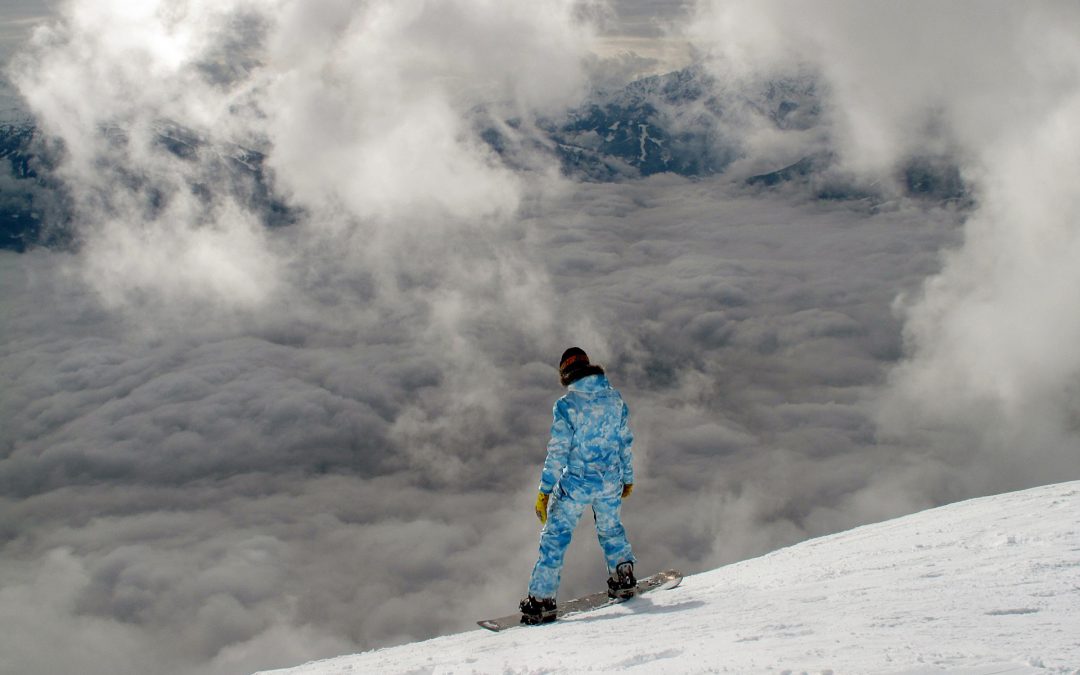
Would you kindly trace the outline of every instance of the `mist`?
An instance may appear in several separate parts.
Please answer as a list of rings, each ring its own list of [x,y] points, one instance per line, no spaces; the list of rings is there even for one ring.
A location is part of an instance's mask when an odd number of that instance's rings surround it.
[[[957,489],[966,495],[1047,482],[1077,469],[1074,384],[1080,371],[1072,345],[1077,337],[1074,255],[1080,220],[1074,193],[1079,147],[1074,121],[1080,99],[1080,52],[1072,36],[1080,23],[1080,11],[1067,3],[952,3],[945,8],[929,3],[820,4],[809,15],[784,2],[759,3],[752,8],[720,2],[701,5],[694,32],[714,44],[713,64],[740,77],[810,65],[830,84],[832,136],[847,168],[887,180],[901,161],[916,156],[945,157],[958,165],[978,204],[965,223],[963,245],[944,253],[942,272],[929,278],[919,290],[898,296],[896,310],[904,320],[905,359],[890,372],[889,385],[880,395],[881,437],[925,444],[945,461],[966,467]]]
[[[481,616],[508,612],[525,591],[540,528],[531,510],[558,384],[555,362],[565,347],[579,344],[603,365],[631,407],[638,484],[623,513],[641,569],[705,570],[805,539],[971,496],[1068,479],[1080,473],[1074,407],[1079,324],[1074,307],[1080,67],[1078,12],[1069,4],[851,4],[717,3],[649,9],[647,3],[343,2],[126,3],[86,0],[63,5],[9,64],[9,76],[62,156],[59,173],[74,202],[78,244],[72,251],[0,252],[0,557],[1,672],[243,673],[469,629]],[[687,43],[729,97],[781,76],[817,78],[822,122],[810,129],[777,129],[747,111],[730,119],[742,152],[725,175],[588,182],[563,174],[549,149],[525,141],[499,154],[482,137],[493,126],[529,137],[530,130],[586,99],[590,90],[656,68],[657,56],[610,52],[625,37]],[[766,191],[745,185],[745,176],[824,149],[837,156],[836,173],[876,189],[875,198],[823,201],[799,183]],[[966,204],[908,198],[896,184],[898,167],[917,156],[957,165],[972,196]],[[596,590],[605,573],[590,524],[584,524],[569,551],[560,598]],[[270,226],[259,185],[229,167],[255,155],[284,217]]]

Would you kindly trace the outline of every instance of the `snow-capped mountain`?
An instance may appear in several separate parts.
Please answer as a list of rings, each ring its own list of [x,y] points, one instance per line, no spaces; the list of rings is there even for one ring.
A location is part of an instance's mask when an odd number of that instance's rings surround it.
[[[63,151],[61,146],[47,144],[35,124],[30,119],[0,124],[0,249],[21,251],[34,246],[65,246],[73,243],[74,235],[71,226],[71,204],[64,186],[55,176],[55,170]],[[188,187],[196,194],[208,195],[214,190],[224,190],[234,195],[242,195],[251,211],[259,213],[266,226],[289,225],[294,216],[281,199],[274,194],[264,168],[265,154],[259,151],[238,146],[213,147],[204,139],[177,124],[162,122],[156,126],[154,141],[158,148],[183,161],[201,162],[204,180],[192,182]],[[114,142],[123,143],[127,137],[123,129],[106,129],[102,134]],[[109,167],[116,171],[120,180],[137,180],[124,172],[124,167]]]
[[[698,64],[672,73],[642,78],[617,91],[595,91],[586,102],[557,119],[540,119],[536,144],[554,152],[567,174],[602,181],[667,172],[688,176],[720,174],[745,152],[741,136],[747,127],[761,122],[783,130],[808,129],[818,122],[820,107],[815,80],[808,76],[781,79],[746,87],[732,87],[720,82],[703,67]],[[504,127],[494,126],[485,130],[483,136],[500,154],[523,141],[507,137],[530,133],[512,122]]]
[[[496,634],[481,630],[273,671],[278,675],[332,675],[348,673],[720,673],[967,673],[1080,673],[1080,481],[967,501],[809,541],[751,560],[685,578],[680,587],[540,627],[522,628]],[[491,598],[493,613],[502,613],[516,598]]]
[[[20,251],[35,244],[50,245],[58,243],[55,232],[62,229],[66,218],[61,187],[50,175],[53,167],[35,150],[40,140],[40,133],[29,120],[0,123],[0,249]]]
[[[528,155],[539,153],[559,163],[566,175],[579,180],[616,181],[668,172],[690,177],[724,173],[737,159],[753,159],[745,139],[750,130],[766,127],[779,134],[801,134],[822,124],[822,102],[816,78],[805,74],[753,84],[723,83],[699,65],[667,74],[644,78],[615,91],[596,91],[583,104],[558,117],[527,124],[517,119],[503,120],[486,111],[476,111],[476,132],[511,168],[529,167]],[[62,185],[52,177],[59,149],[47,149],[32,121],[25,117],[0,124],[0,161],[0,229],[0,248],[20,251],[29,246],[71,243],[71,208]],[[265,156],[262,150],[237,146],[215,147],[178,124],[162,120],[157,126],[157,146],[180,159],[203,162],[207,182],[243,195],[249,206],[270,225],[287,224],[295,219],[263,168]],[[875,199],[871,180],[861,187],[858,178],[835,173],[836,153],[817,149],[793,162],[758,175],[735,177],[751,186],[770,188],[791,183],[821,199]],[[940,200],[956,200],[967,194],[957,168],[944,158],[913,158],[897,173],[899,188],[908,194]],[[124,129],[109,129],[109,138],[123,139]],[[207,186],[196,181],[190,187],[194,193],[206,192]],[[125,167],[114,167],[122,177]]]

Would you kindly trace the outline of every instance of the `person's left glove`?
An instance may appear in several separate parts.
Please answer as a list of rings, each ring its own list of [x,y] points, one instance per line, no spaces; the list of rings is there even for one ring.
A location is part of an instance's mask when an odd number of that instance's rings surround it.
[[[547,516],[547,512],[550,495],[539,491],[538,494],[535,505],[535,511],[536,515],[542,524],[546,524]]]
[[[632,492],[634,486],[631,482],[623,485],[621,496],[624,499],[629,496]]]

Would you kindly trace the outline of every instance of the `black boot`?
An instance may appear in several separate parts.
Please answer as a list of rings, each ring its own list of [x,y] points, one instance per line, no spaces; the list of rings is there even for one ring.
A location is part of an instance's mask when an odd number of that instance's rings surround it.
[[[544,623],[552,622],[556,620],[556,601],[552,598],[539,599],[530,595],[519,603],[519,607],[522,613],[521,620],[521,624],[533,625]]]
[[[631,597],[635,594],[637,582],[633,572],[633,562],[627,561],[617,565],[616,570],[608,579],[608,595],[612,598],[621,598],[623,599]]]

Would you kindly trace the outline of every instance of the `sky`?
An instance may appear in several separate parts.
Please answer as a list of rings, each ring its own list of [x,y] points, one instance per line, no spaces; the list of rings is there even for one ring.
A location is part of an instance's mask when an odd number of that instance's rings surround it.
[[[57,3],[44,0],[8,0],[0,9],[0,61],[6,62],[19,47],[24,44],[33,28],[43,22],[52,14],[53,8]]]
[[[662,62],[653,68],[658,72],[666,72],[682,66],[689,57],[684,39],[678,34],[676,26],[693,10],[694,4],[691,0],[618,0],[607,4],[593,3],[599,9],[593,12],[601,38],[597,47],[597,53],[604,56],[616,56],[625,52],[631,52],[644,59],[652,59]],[[0,60],[5,60],[24,43],[33,27],[54,14],[62,3],[58,0],[7,0],[0,9]]]
[[[706,570],[805,539],[964,498],[1076,478],[1080,474],[1076,414],[1080,312],[1076,312],[1080,80],[1079,13],[1070,3],[818,3],[810,16],[794,3],[637,3],[285,0],[168,3],[79,0],[59,7],[8,62],[8,73],[45,135],[65,148],[57,174],[70,193],[82,247],[76,252],[0,253],[0,615],[5,617],[0,653],[19,653],[0,672],[233,673],[285,665],[467,629],[478,616],[504,614],[525,591],[539,530],[531,510],[558,384],[555,361],[567,346],[580,345],[605,367],[631,407],[638,484],[623,513],[642,569]],[[529,130],[587,98],[591,87],[658,70],[692,56],[725,100],[752,99],[780,78],[812,78],[821,101],[820,119],[810,128],[780,128],[749,106],[724,118],[724,139],[738,138],[740,157],[724,175],[692,179],[666,175],[614,183],[575,182],[529,141]],[[808,184],[763,191],[742,178],[822,150],[837,156],[837,172],[876,191],[876,198],[820,201]],[[912,199],[895,188],[897,168],[915,157],[955,164],[971,189],[971,205]],[[251,205],[251,185],[221,178],[237,147],[260,149],[274,190],[296,213],[293,225],[267,228]],[[567,557],[564,598],[596,589],[604,574],[590,524],[584,522]],[[499,158],[479,137],[486,124],[516,130],[523,141]],[[187,157],[162,150],[160,137],[180,127],[202,141]]]

